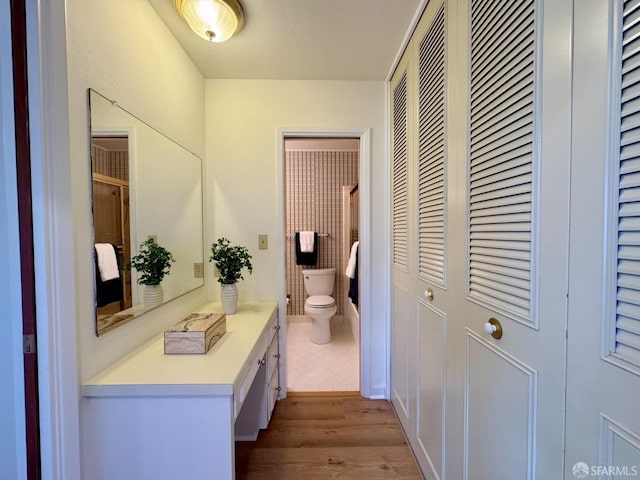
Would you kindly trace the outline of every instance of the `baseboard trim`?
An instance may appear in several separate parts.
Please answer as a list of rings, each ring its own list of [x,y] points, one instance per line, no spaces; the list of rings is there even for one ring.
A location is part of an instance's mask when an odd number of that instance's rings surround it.
[[[297,392],[287,391],[287,397],[337,397],[335,396],[344,397],[361,397],[361,393],[358,391],[330,391],[308,392]]]

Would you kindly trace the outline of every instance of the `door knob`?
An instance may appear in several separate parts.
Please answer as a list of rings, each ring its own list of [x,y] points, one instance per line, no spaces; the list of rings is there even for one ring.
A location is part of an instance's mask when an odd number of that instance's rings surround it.
[[[490,318],[484,325],[484,329],[486,333],[490,334],[493,338],[498,339],[502,338],[503,330],[501,324],[498,320],[494,318]]]
[[[428,300],[433,301],[434,299],[434,291],[430,288],[428,288],[428,289],[424,291],[424,295]]]

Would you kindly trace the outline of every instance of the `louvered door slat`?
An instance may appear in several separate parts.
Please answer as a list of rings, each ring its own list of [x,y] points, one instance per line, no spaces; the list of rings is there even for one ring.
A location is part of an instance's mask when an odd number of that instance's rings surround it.
[[[487,134],[479,138],[471,136],[472,146],[471,153],[481,152],[496,146],[501,146],[509,143],[514,139],[524,137],[530,134],[532,123],[531,119],[521,115],[518,112],[510,118],[510,122],[508,121],[504,123],[503,128],[493,128],[488,130]]]
[[[501,278],[508,278],[519,279],[528,282],[530,278],[529,272],[516,268],[507,268],[497,265],[494,263],[489,263],[472,260],[471,267],[472,275],[474,271],[480,271],[485,273],[490,272],[499,274]]]
[[[406,270],[408,266],[408,192],[407,161],[408,136],[407,79],[406,70],[394,90],[392,107],[393,111],[393,128],[392,132],[393,154],[392,163],[393,167],[392,180],[393,187],[392,204],[393,228],[393,262],[395,267]]]
[[[504,2],[500,0],[472,0],[471,10],[470,121],[468,184],[469,188],[468,223],[469,256],[468,261],[468,290],[470,298],[525,323],[533,322],[531,307],[532,303],[533,229],[533,197],[535,177],[533,145],[535,136],[533,115],[535,99],[535,0],[519,2]]]
[[[620,259],[618,263],[618,281],[620,281],[621,274],[628,274],[626,277],[626,286],[634,287],[629,283],[632,276],[636,276],[640,275],[640,262],[627,259]],[[634,288],[638,288],[637,284]]]
[[[484,268],[480,268],[483,264],[472,264],[470,271],[472,277],[477,278],[480,283],[487,286],[496,286],[497,289],[504,292],[510,292],[514,295],[524,299],[529,299],[529,282],[528,278],[519,278],[514,275],[509,275],[512,271],[503,269],[493,269],[489,270]],[[495,278],[500,278],[502,281],[496,281]],[[494,274],[499,272],[499,276]]]
[[[640,1],[626,1],[624,5],[622,41],[620,104],[620,140],[617,209],[618,216],[617,222],[616,304],[615,329],[612,352],[627,361],[640,366],[640,143],[640,74],[640,62],[638,56],[640,49]]]
[[[637,322],[636,322],[631,319],[621,316],[619,321],[618,326],[621,330],[637,334],[640,334],[640,327]]]
[[[517,45],[529,34],[528,25],[533,21],[529,17],[533,12],[533,5],[519,2],[510,2],[512,8],[497,16],[493,17],[490,22],[491,27],[482,31],[478,31],[476,38],[481,39],[472,44],[472,54],[479,56],[483,56],[500,45]],[[519,23],[507,21],[509,18],[515,16],[525,20]]]
[[[488,246],[482,245],[475,246],[470,256],[472,258],[477,254],[492,258],[492,262],[499,265],[501,260],[505,262],[514,261],[518,261],[523,262],[521,269],[526,270],[525,266],[528,266],[529,258],[529,253],[528,249],[520,250],[505,248],[499,248],[502,246],[496,246],[490,243]]]
[[[629,247],[622,245],[618,247],[618,259],[640,260],[640,248]]]
[[[477,85],[472,85],[471,92],[471,99],[472,105],[479,101],[479,99],[491,94],[491,92],[502,84],[503,80],[511,71],[516,70],[525,66],[530,66],[533,62],[532,54],[534,39],[532,34],[531,36],[521,39],[522,42],[512,47],[504,46],[502,51],[490,53],[499,53],[502,55],[513,55],[505,58],[499,57],[484,64],[480,67],[474,68],[473,63],[471,69],[471,74],[475,76],[478,81]]]
[[[471,187],[474,191],[474,194],[503,189],[515,185],[519,185],[523,183],[529,183],[531,180],[531,166],[527,164],[518,167],[503,171],[500,171],[491,175],[485,176],[477,180],[471,181]]]
[[[471,254],[471,261],[488,265],[492,265],[493,268],[503,267],[511,269],[512,272],[519,272],[517,273],[513,273],[514,276],[520,276],[524,278],[530,278],[530,273],[527,269],[527,262],[513,258],[501,258],[496,256],[492,256],[479,254]]]
[[[445,37],[444,4],[435,16],[419,46],[418,73],[418,133],[418,180],[417,184],[418,230],[418,274],[440,286],[445,287],[445,272],[446,244],[444,238],[446,214],[444,201],[446,176],[445,159],[445,57],[444,41]]]
[[[488,149],[482,152],[476,151],[471,159],[470,166],[474,166],[481,163],[488,162],[497,162],[506,161],[513,157],[512,153],[522,148],[528,149],[527,155],[531,155],[531,149],[532,135],[521,137],[516,137],[511,139],[503,145],[495,145]]]
[[[420,204],[425,206],[423,207],[428,210],[430,203],[439,199],[442,199],[442,195],[445,187],[442,184],[444,177],[444,172],[440,171],[429,177],[421,180],[419,184],[420,188],[429,189],[429,193],[424,195],[420,200]],[[440,203],[444,203],[441,200]]]
[[[474,248],[479,248],[484,247],[493,248],[499,250],[521,250],[530,251],[530,245],[526,242],[514,242],[507,240],[476,240]]]
[[[498,245],[502,242],[509,244],[515,244],[510,248],[528,250],[530,249],[529,239],[530,237],[528,232],[521,232],[508,230],[503,232],[496,229],[493,231],[475,231],[470,234],[471,239],[477,239],[479,245],[483,245],[489,241],[495,241],[494,245]],[[516,242],[521,242],[521,245],[515,245]]]
[[[494,283],[482,284],[481,279],[476,277],[475,279],[478,280],[478,288],[477,286],[478,293],[486,297],[495,298],[495,302],[502,305],[511,304],[516,311],[525,311],[528,307],[529,299],[525,297],[521,297],[517,296],[518,290],[516,289],[511,289],[511,291],[503,291],[499,288],[501,285]]]
[[[478,127],[470,133],[474,143],[480,142],[497,131],[503,131],[510,128],[513,123],[522,119],[529,120],[532,114],[531,95],[528,91],[526,95],[516,101],[512,99],[506,101],[496,108],[485,118],[478,118]]]

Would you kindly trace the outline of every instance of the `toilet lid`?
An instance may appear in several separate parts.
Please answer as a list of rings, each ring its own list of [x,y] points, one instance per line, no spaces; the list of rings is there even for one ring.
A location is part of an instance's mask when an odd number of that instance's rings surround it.
[[[335,305],[335,301],[333,297],[325,295],[318,295],[312,296],[307,298],[306,302],[305,302],[307,306],[319,308],[317,307],[331,307]]]

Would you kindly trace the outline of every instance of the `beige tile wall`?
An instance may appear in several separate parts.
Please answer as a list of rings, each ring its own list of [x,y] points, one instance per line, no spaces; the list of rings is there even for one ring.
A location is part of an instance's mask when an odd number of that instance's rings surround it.
[[[303,315],[305,298],[304,285],[301,270],[309,268],[336,268],[336,283],[334,292],[342,292],[345,279],[344,270],[348,259],[344,258],[342,242],[343,234],[342,185],[355,185],[358,181],[359,151],[325,150],[292,150],[285,148],[285,157],[286,247],[287,293],[292,296],[287,315]],[[319,237],[318,263],[315,267],[297,266],[295,260],[295,232],[307,230],[328,233],[328,237]],[[338,315],[342,315],[342,302],[338,300]]]

